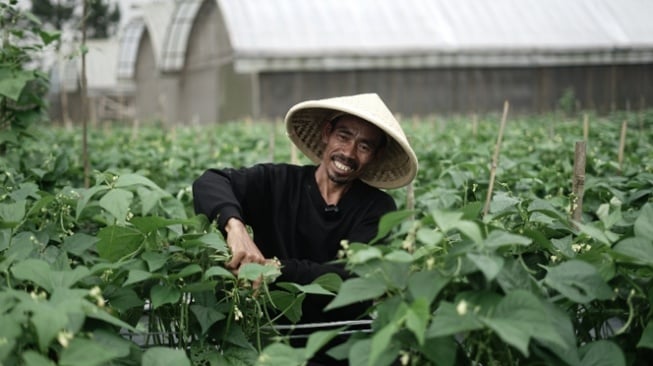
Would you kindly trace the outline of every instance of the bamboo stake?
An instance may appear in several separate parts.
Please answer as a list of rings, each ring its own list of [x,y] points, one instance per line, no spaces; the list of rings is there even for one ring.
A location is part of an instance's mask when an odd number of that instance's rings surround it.
[[[478,126],[478,117],[476,113],[473,113],[472,118],[472,135],[475,140],[477,136]]]
[[[490,203],[492,195],[493,188],[496,175],[496,170],[498,162],[501,144],[505,127],[509,106],[509,102],[506,100],[504,103],[503,113],[494,153],[490,173],[490,177],[487,195],[485,204],[483,212],[483,216],[486,216],[489,210]]]
[[[589,118],[587,113],[584,113],[583,118],[583,133],[584,141],[587,142],[588,142],[589,130]]]
[[[407,210],[414,210],[415,206],[415,202],[414,187],[412,180],[411,183],[407,186],[406,195],[406,206]]]
[[[579,141],[575,143],[574,166],[574,170],[572,182],[572,189],[574,200],[572,207],[572,217],[575,222],[581,222],[584,190],[586,158],[586,141]]]
[[[83,145],[82,147],[84,179],[84,187],[87,188],[90,186],[90,168],[88,146],[88,134],[87,91],[86,60],[86,40],[87,34],[86,19],[88,12],[87,1],[83,0],[81,28],[82,34],[82,47],[83,48],[81,55],[81,107],[83,126]]]
[[[619,173],[620,175],[623,170],[623,158],[625,146],[626,133],[627,129],[627,122],[625,119],[622,123],[621,130],[620,142],[618,154],[618,159]]]

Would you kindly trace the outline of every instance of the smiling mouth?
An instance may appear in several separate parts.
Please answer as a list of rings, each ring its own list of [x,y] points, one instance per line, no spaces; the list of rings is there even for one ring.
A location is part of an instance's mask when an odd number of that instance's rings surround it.
[[[334,164],[337,169],[342,171],[345,172],[350,172],[354,170],[353,168],[337,160],[334,160]]]

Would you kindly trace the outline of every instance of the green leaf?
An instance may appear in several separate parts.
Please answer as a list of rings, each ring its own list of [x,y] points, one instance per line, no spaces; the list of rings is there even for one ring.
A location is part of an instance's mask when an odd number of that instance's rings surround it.
[[[415,336],[420,346],[424,345],[426,328],[429,321],[430,311],[430,305],[424,298],[419,298],[412,303],[409,308],[406,315],[406,326]]]
[[[647,203],[641,208],[639,215],[635,221],[634,228],[635,236],[647,239],[650,241],[653,240],[653,204]]]
[[[337,336],[342,329],[333,329],[335,330],[321,331],[313,332],[309,337],[306,346],[304,355],[308,359],[314,355],[329,342]]]
[[[47,262],[39,259],[27,259],[17,263],[12,268],[12,272],[15,277],[22,280],[28,280],[40,287],[51,293],[56,288],[60,287],[65,288],[69,288],[79,281],[88,276],[90,272],[86,267],[78,266],[71,270],[58,271],[52,270]]]
[[[141,363],[141,366],[191,366],[191,363],[183,349],[175,349],[164,347],[153,347],[146,350],[143,355]]]
[[[369,359],[367,365],[371,366],[378,365],[378,359],[386,350],[390,348],[390,343],[394,335],[399,331],[399,327],[396,323],[392,322],[383,327],[381,330],[376,331],[372,337],[372,343],[371,343]]]
[[[439,231],[437,231],[431,228],[421,228],[416,232],[416,237],[418,241],[428,246],[433,246],[439,243],[444,239],[444,235]]]
[[[570,260],[555,267],[549,268],[544,280],[545,284],[556,290],[569,299],[575,302],[585,304],[595,299],[604,300],[610,299],[614,296],[613,292],[600,275],[594,266],[583,261],[577,260]]]
[[[429,305],[433,302],[439,293],[449,282],[450,278],[443,276],[438,271],[422,271],[411,273],[409,278],[407,288],[413,299],[424,299]]]
[[[482,271],[488,282],[493,280],[501,270],[503,268],[504,260],[502,257],[494,255],[490,255],[471,253],[467,253],[467,258],[471,260],[475,264],[478,269]]]
[[[17,102],[26,84],[30,81],[35,79],[34,72],[32,71],[8,71],[0,69],[0,95],[3,95]]]
[[[626,262],[636,264],[651,266],[653,267],[653,242],[649,238],[648,240],[642,237],[634,236],[636,237],[630,237],[620,241],[613,248],[614,252],[618,253],[626,257],[623,261]]]
[[[181,292],[178,288],[170,286],[160,285],[157,284],[151,288],[150,292],[150,296],[152,303],[153,309],[156,309],[163,305],[171,303],[172,304],[178,302],[181,296]]]
[[[517,290],[505,296],[499,303],[493,315],[486,317],[482,317],[482,321],[499,336],[502,340],[518,349],[524,356],[529,357],[528,345],[531,338],[545,340],[564,348],[568,347],[563,338],[559,335],[547,316],[544,306],[536,296],[528,291],[521,290]]]
[[[77,256],[81,256],[84,254],[99,241],[99,238],[86,234],[78,232],[71,236],[65,237],[63,242],[62,249],[69,253]]]
[[[232,278],[234,277],[233,273],[232,273],[223,267],[219,266],[213,266],[208,269],[204,272],[203,279],[208,279],[214,276],[228,278]]]
[[[335,293],[339,290],[343,282],[342,278],[338,274],[330,272],[323,275],[315,279],[312,283],[319,285],[328,291]]]
[[[226,244],[222,236],[216,233],[209,233],[204,235],[197,240],[205,244],[210,248],[212,248],[218,251],[223,253],[227,253],[228,251]]]
[[[442,302],[436,311],[429,327],[426,333],[426,338],[431,338],[454,335],[461,332],[467,332],[475,330],[482,329],[483,325],[476,314],[465,306],[458,305],[458,311],[455,305],[448,302]]]
[[[653,321],[649,321],[640,338],[636,346],[638,348],[646,348],[653,349]]]
[[[133,269],[128,272],[128,277],[126,280],[122,285],[123,286],[127,286],[144,281],[148,279],[152,278],[153,274],[147,271],[145,271],[137,269]]]
[[[520,200],[514,197],[510,196],[504,192],[497,192],[493,197],[490,206],[490,213],[499,213],[508,209],[516,206],[520,201]]]
[[[257,366],[298,366],[305,365],[307,361],[304,350],[300,348],[294,348],[288,345],[281,343],[274,343],[264,348],[257,361]]]
[[[26,366],[56,366],[56,364],[47,358],[40,354],[34,351],[29,350],[21,354]]]
[[[279,269],[274,266],[270,265],[263,265],[256,263],[247,263],[239,268],[238,273],[238,279],[246,279],[251,281],[255,281],[263,277],[267,277],[275,274],[280,273]]]
[[[57,31],[55,31],[49,32],[42,29],[39,30],[39,35],[44,45],[48,45],[53,42],[59,40],[61,36],[61,32]]]
[[[202,335],[206,334],[210,327],[218,321],[226,318],[225,314],[217,310],[213,307],[207,307],[199,305],[190,305],[190,310],[194,315],[201,327],[201,333]]]
[[[161,190],[161,188],[149,179],[141,175],[137,174],[133,174],[129,173],[131,174],[126,174],[120,175],[114,184],[115,187],[119,188],[123,188],[132,186],[137,185],[145,186],[157,190]]]
[[[300,291],[301,292],[308,294],[313,294],[333,296],[335,294],[332,292],[327,290],[320,285],[315,283],[312,283],[308,285],[301,285],[293,283],[289,283],[290,286],[294,287]]]
[[[101,239],[96,245],[100,257],[112,261],[116,261],[122,258],[135,253],[140,248],[143,243],[145,238],[141,232],[132,228],[112,225],[101,229],[96,236]]]
[[[140,231],[145,234],[151,233],[159,229],[169,227],[174,225],[185,224],[189,223],[189,220],[172,219],[168,219],[163,217],[157,216],[135,216],[129,221]]]
[[[514,245],[518,245],[527,246],[532,243],[532,239],[523,236],[510,233],[498,230],[493,230],[488,236],[482,243],[483,246],[490,248],[498,248],[503,246]]]
[[[150,272],[154,272],[163,267],[168,259],[167,255],[163,253],[150,251],[145,251],[147,252],[142,253],[140,257],[147,263]]]
[[[455,366],[456,364],[457,344],[454,339],[454,337],[438,337],[436,338],[431,338],[426,340],[424,345],[419,348],[420,352],[425,356],[436,366]]]
[[[171,275],[169,276],[171,279],[184,278],[192,275],[198,273],[202,272],[202,267],[197,264],[193,263],[186,266],[180,270],[177,274]]]
[[[12,228],[16,226],[24,219],[26,212],[26,202],[27,201],[23,200],[18,202],[12,203],[6,203],[0,204],[0,228]]]
[[[341,286],[340,290],[335,298],[326,306],[325,310],[330,310],[359,302],[378,298],[386,292],[386,287],[382,280],[375,278],[353,278],[344,282]]]
[[[385,214],[380,218],[378,231],[376,236],[368,244],[373,244],[386,237],[392,230],[411,216],[415,213],[414,211],[404,210],[395,210],[397,211],[392,211]]]
[[[608,245],[606,246],[611,246],[614,240],[610,237],[613,235],[608,234],[608,231],[605,231],[590,224],[575,223],[579,230],[587,235],[603,244]]]
[[[361,249],[356,250],[347,260],[352,264],[358,264],[365,263],[371,260],[378,259],[382,257],[382,253],[380,249],[376,247],[368,246]]]
[[[95,186],[87,189],[79,189],[78,192],[80,198],[77,202],[75,213],[76,220],[79,220],[82,212],[87,207],[88,203],[94,195],[100,192],[105,191],[109,189],[109,187],[104,185]]]
[[[306,296],[305,294],[296,294],[284,291],[271,291],[270,294],[275,308],[283,312],[285,317],[292,322],[295,323],[299,321],[301,317],[302,313],[302,303]]]
[[[626,361],[622,350],[613,342],[605,340],[599,340],[585,345],[579,350],[582,357],[580,366],[626,366]]]
[[[108,212],[120,223],[126,222],[127,217],[133,197],[133,193],[129,191],[117,188],[115,188],[106,193],[99,201],[100,206]]]

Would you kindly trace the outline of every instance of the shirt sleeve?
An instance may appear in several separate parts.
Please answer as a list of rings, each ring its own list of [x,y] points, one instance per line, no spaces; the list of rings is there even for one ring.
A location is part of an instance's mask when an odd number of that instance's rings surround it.
[[[192,187],[193,193],[194,207],[196,214],[205,214],[211,221],[216,220],[218,228],[225,234],[224,229],[226,223],[228,219],[234,217],[246,223],[246,217],[244,217],[243,208],[248,199],[257,199],[258,192],[253,186],[252,182],[262,183],[265,175],[262,166],[255,166],[250,168],[232,169],[210,169],[206,171],[194,182]],[[254,198],[250,197],[254,194]]]

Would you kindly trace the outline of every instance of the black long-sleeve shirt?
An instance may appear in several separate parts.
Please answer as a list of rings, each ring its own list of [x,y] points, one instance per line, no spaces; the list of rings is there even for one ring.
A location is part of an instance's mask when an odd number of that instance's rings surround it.
[[[326,263],[335,260],[342,240],[366,243],[376,236],[380,217],[384,214],[397,208],[390,195],[361,181],[354,181],[351,187],[342,197],[336,207],[328,206],[322,197],[315,180],[315,165],[299,166],[284,164],[260,164],[249,168],[214,170],[208,170],[193,183],[193,190],[195,211],[208,216],[211,221],[217,219],[218,228],[223,231],[228,218],[235,217],[252,227],[254,241],[266,259],[277,256],[282,264],[282,276],[277,280],[306,284],[327,272],[335,272],[345,279],[347,274],[343,267]]]

